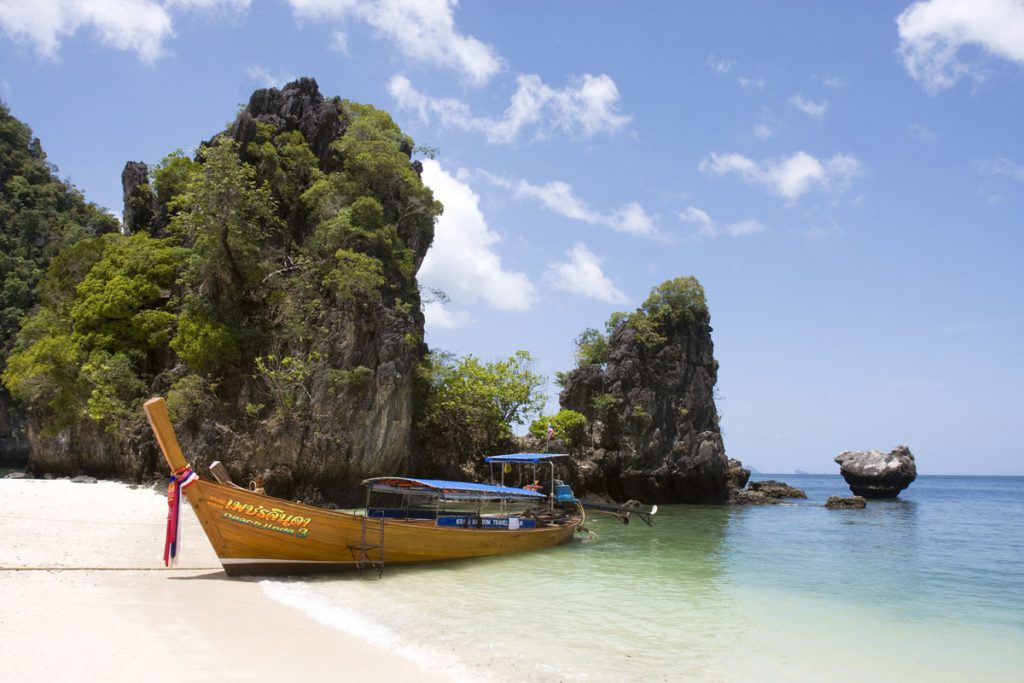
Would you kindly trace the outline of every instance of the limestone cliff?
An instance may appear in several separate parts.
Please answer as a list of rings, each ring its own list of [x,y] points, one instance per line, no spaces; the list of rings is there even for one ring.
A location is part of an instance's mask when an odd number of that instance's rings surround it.
[[[442,209],[419,179],[420,165],[411,159],[413,145],[384,112],[369,106],[322,96],[314,79],[302,78],[279,89],[257,90],[230,126],[203,144],[195,159],[174,153],[155,167],[129,161],[123,174],[126,225],[136,247],[177,259],[177,280],[153,284],[154,296],[141,304],[148,321],[168,321],[158,344],[119,355],[111,337],[68,338],[96,358],[97,343],[113,367],[124,368],[107,404],[101,404],[95,391],[68,395],[84,408],[58,419],[41,404],[31,428],[32,466],[38,472],[83,473],[139,479],[166,474],[139,407],[147,395],[166,395],[184,450],[197,467],[221,459],[239,483],[267,472],[267,493],[315,502],[353,502],[363,477],[408,471],[417,364],[426,352],[416,273],[432,241],[434,220]],[[106,270],[123,266],[103,255]]]
[[[561,407],[585,414],[588,423],[577,463],[582,484],[588,492],[605,494],[617,500],[639,499],[646,503],[723,502],[727,499],[728,462],[722,440],[713,393],[719,366],[713,355],[712,330],[701,287],[693,278],[682,278],[662,284],[636,313],[611,321],[612,329],[598,357],[584,355],[584,363],[566,375],[560,398]]]
[[[29,452],[26,415],[16,407],[8,393],[0,388],[0,467],[22,467],[27,463]]]

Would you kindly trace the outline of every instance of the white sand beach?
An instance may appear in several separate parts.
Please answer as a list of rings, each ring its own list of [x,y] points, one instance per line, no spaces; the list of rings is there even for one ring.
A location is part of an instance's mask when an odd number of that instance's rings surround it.
[[[323,626],[302,613],[267,597],[256,580],[226,578],[190,507],[183,505],[182,549],[178,568],[164,569],[162,557],[166,512],[166,499],[149,488],[134,489],[115,482],[73,483],[67,480],[0,480],[0,640],[0,678],[9,681],[217,681],[348,680],[361,679],[435,681],[450,680],[438,671],[430,671],[367,640]]]

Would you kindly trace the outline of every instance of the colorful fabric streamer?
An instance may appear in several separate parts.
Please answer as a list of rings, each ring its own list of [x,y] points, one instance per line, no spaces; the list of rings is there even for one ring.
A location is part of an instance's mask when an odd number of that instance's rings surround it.
[[[181,491],[198,480],[198,476],[190,467],[185,467],[172,473],[168,489],[168,514],[164,553],[165,566],[176,566],[180,547],[179,527],[180,523],[180,509]]]

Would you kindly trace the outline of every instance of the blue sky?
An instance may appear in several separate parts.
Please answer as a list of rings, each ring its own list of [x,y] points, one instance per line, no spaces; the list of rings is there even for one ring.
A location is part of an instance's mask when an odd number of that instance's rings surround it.
[[[39,135],[53,163],[93,201],[120,212],[120,172],[127,159],[155,163],[176,148],[190,149],[223,128],[254,89],[312,75],[324,92],[386,108],[418,144],[440,148],[424,175],[447,208],[419,280],[449,293],[448,308],[428,310],[428,341],[432,347],[494,359],[528,348],[546,375],[572,366],[573,338],[586,327],[601,327],[611,312],[637,307],[653,286],[678,275],[696,275],[707,289],[720,371],[717,399],[728,453],[763,471],[836,472],[832,457],[844,450],[912,447],[922,474],[1024,474],[1024,0],[829,3],[815,2],[467,2],[392,0],[107,0],[0,0],[0,98]]]

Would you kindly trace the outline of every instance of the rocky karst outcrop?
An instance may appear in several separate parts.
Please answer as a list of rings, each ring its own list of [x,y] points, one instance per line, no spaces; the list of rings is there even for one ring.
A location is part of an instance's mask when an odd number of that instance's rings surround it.
[[[833,459],[840,465],[840,472],[855,495],[870,499],[894,498],[916,478],[916,466],[914,457],[906,445],[900,445],[887,454],[877,451],[850,451],[841,453]]]
[[[660,285],[639,310],[615,324],[607,339],[607,351],[597,358],[602,363],[584,363],[566,375],[560,398],[562,408],[578,411],[587,417],[586,431],[578,460],[584,489],[622,501],[635,498],[645,503],[724,502],[728,498],[729,463],[722,440],[713,393],[719,366],[713,355],[710,320],[700,285],[692,278],[681,278]]]
[[[347,122],[344,117],[340,117],[336,99],[325,99],[320,93],[316,81],[311,78],[300,78],[281,89],[272,88],[257,90],[251,95],[248,105],[237,117],[229,132],[235,140],[241,143],[251,142],[257,135],[257,122],[269,124],[278,132],[290,130],[299,131],[324,168],[329,171],[338,169],[343,163],[342,157],[331,149],[331,145],[344,131]],[[411,155],[412,149],[410,145],[404,151],[407,156]]]
[[[829,509],[864,509],[866,506],[866,501],[864,497],[860,496],[850,496],[846,497],[838,496],[830,496],[825,503],[825,507]]]
[[[434,220],[442,209],[419,179],[420,165],[411,159],[413,144],[385,113],[370,106],[322,96],[314,79],[302,78],[283,87],[256,91],[231,125],[203,144],[194,160],[178,153],[157,167],[155,184],[145,163],[129,161],[122,174],[125,224],[133,235],[144,232],[190,251],[191,266],[179,268],[179,289],[158,288],[162,319],[175,301],[179,307],[162,346],[127,361],[146,391],[131,397],[132,406],[146,395],[166,395],[184,449],[197,468],[220,459],[237,482],[267,471],[266,492],[317,502],[350,502],[363,477],[409,470],[418,363],[426,352],[416,273],[433,239]],[[73,424],[53,434],[44,404],[30,433],[35,471],[141,479],[166,472],[140,410],[127,409],[114,427],[87,420],[84,409],[65,417]],[[237,207],[253,216],[225,229],[216,207],[242,194],[248,198]],[[251,182],[250,188],[214,195],[229,184]],[[188,212],[181,229],[168,231],[169,224]],[[185,206],[170,200],[193,192]],[[201,241],[204,229],[215,237]]]
[[[741,461],[731,458],[728,460],[727,479],[727,485],[730,492],[743,490],[746,486],[751,476],[751,470],[744,467]]]
[[[156,210],[154,197],[149,186],[149,169],[147,163],[136,161],[130,161],[125,164],[121,177],[123,196],[123,221],[125,229],[131,233],[152,230]]]
[[[29,451],[26,416],[14,406],[10,396],[0,387],[0,466],[7,467],[23,467],[27,463]]]
[[[752,504],[756,505],[780,503],[787,499],[801,498],[806,499],[806,493],[802,490],[776,480],[763,480],[750,483],[744,490],[730,488],[730,502],[741,504]]]

